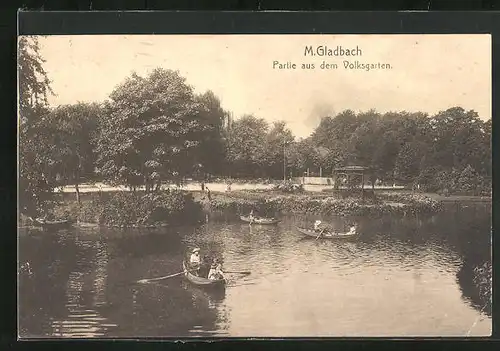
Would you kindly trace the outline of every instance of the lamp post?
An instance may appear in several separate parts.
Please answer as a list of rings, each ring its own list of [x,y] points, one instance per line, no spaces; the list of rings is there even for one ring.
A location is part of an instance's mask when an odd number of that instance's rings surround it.
[[[283,143],[283,180],[285,183],[286,179],[286,148],[285,150],[286,145],[286,141],[284,138]]]

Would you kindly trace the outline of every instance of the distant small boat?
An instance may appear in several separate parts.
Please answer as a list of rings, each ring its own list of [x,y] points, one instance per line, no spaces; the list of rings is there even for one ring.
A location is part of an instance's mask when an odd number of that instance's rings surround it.
[[[44,229],[62,229],[67,228],[71,226],[72,222],[68,220],[57,220],[51,221],[38,218],[33,220],[34,225],[41,227]]]
[[[193,284],[201,287],[212,288],[224,288],[226,284],[226,280],[222,279],[214,280],[202,277],[200,277],[190,273],[187,267],[189,267],[188,266],[184,260],[183,262],[183,266],[184,274],[187,280],[189,281]]]
[[[99,224],[95,223],[87,222],[83,222],[77,221],[76,225],[78,228],[87,229],[95,229],[100,227]]]
[[[252,222],[249,216],[240,216],[240,219],[245,222],[255,224],[268,225],[272,225],[276,224],[280,222],[280,220],[275,218],[270,218],[254,217]]]
[[[357,233],[355,232],[347,232],[343,233],[339,232],[329,232],[325,231],[321,234],[311,229],[309,229],[297,227],[297,230],[301,233],[311,237],[318,238],[318,235],[320,235],[319,238],[328,239],[340,239],[351,238],[357,235]]]

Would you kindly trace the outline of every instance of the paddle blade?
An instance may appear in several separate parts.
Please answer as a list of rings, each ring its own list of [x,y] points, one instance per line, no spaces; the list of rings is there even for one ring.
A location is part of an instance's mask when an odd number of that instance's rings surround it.
[[[249,275],[252,273],[249,271],[224,271],[224,273],[236,274]]]

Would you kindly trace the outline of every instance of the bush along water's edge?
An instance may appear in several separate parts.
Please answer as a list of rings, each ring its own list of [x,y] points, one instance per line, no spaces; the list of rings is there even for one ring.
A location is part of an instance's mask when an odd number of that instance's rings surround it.
[[[443,208],[442,202],[420,195],[402,195],[397,198],[385,199],[371,199],[364,201],[359,198],[342,198],[306,195],[305,196],[247,192],[237,192],[230,194],[213,194],[208,211],[216,212],[229,212],[237,214],[246,214],[252,209],[257,211],[260,215],[273,216],[278,213],[289,214],[308,214],[349,216],[354,215],[369,216],[373,215],[392,214],[408,215],[440,212]]]
[[[170,225],[178,225],[199,223],[203,217],[203,213],[201,204],[195,201],[191,193],[180,191],[167,191],[169,192],[147,193],[122,192],[109,194],[100,194],[82,205],[78,214],[78,222],[98,224],[107,227],[120,227],[151,228],[162,227]]]

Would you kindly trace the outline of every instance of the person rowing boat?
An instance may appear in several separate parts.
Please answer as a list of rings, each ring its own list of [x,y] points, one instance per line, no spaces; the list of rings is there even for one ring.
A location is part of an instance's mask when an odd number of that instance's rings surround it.
[[[317,239],[323,234],[326,229],[326,227],[323,227],[321,226],[322,222],[321,220],[316,220],[314,224],[314,232],[315,232],[319,233],[317,237],[315,238]]]
[[[327,226],[322,225],[322,223],[320,220],[316,220],[314,224],[314,231],[318,233],[319,233],[319,237],[323,232],[327,231],[332,235],[338,235],[339,233],[333,230]],[[352,224],[350,227],[349,231],[344,234],[349,234],[354,235],[356,232],[357,228],[356,224]]]
[[[191,265],[198,265],[201,263],[200,250],[199,248],[194,248],[190,257],[190,261],[189,261]]]
[[[189,260],[189,268],[193,270],[193,272],[196,272],[196,274],[199,274],[199,272],[201,265],[200,249],[198,248],[193,249],[193,250]]]
[[[322,223],[320,220],[316,220],[314,223],[314,231],[319,231],[320,229],[320,227]]]
[[[249,217],[248,215],[249,221],[250,226],[254,221],[255,217],[254,218],[254,213],[253,208],[250,212]]]
[[[349,231],[348,230],[347,234],[355,234],[356,232],[357,227],[356,224],[352,224]]]

